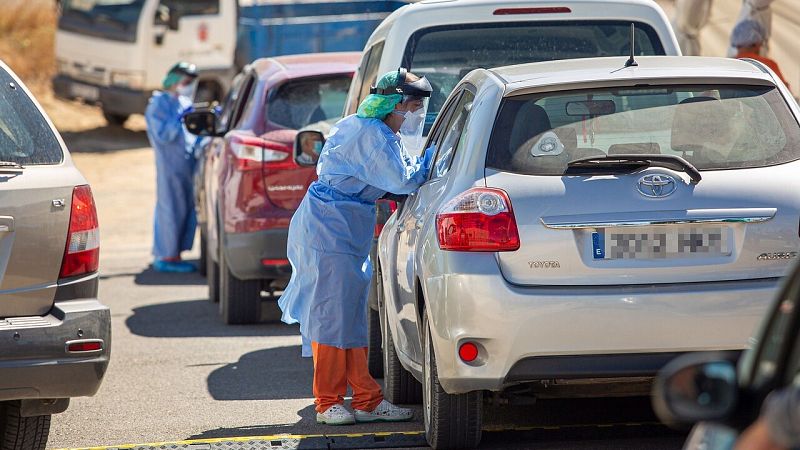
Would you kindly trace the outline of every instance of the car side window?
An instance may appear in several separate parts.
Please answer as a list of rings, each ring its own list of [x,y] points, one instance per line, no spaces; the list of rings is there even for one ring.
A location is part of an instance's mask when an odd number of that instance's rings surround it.
[[[452,115],[441,132],[441,138],[437,143],[437,152],[432,169],[431,179],[442,177],[449,171],[451,163],[456,151],[461,147],[460,143],[474,99],[474,94],[466,89],[457,104]]]
[[[161,7],[165,7],[172,11],[176,11],[181,17],[189,16],[212,15],[219,14],[219,0],[193,0],[189,1],[185,0],[161,0],[160,5]]]
[[[384,47],[385,41],[381,41],[373,46],[370,51],[370,57],[365,69],[361,86],[361,90],[358,99],[359,104],[368,94],[369,96],[370,87],[377,83],[378,73]]]
[[[242,114],[249,99],[256,85],[255,78],[256,77],[249,73],[245,80],[240,94],[234,105],[233,110],[229,124],[230,124],[230,128],[236,127],[241,119]]]
[[[370,49],[365,52],[359,65],[355,72],[353,81],[351,85],[353,87],[352,92],[349,93],[343,116],[345,117],[356,113],[359,103],[359,96],[363,85],[364,73],[367,65],[368,65],[372,49]]]
[[[233,81],[230,89],[227,95],[221,105],[221,109],[219,114],[218,131],[222,132],[227,131],[233,115],[234,107],[238,99],[244,81],[246,77],[243,75],[238,75]]]

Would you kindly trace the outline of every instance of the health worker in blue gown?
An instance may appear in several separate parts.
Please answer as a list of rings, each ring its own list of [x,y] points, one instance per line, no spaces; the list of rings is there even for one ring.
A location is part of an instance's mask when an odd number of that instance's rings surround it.
[[[162,82],[163,90],[154,92],[145,111],[148,138],[156,156],[156,204],[154,222],[153,269],[163,272],[191,272],[196,270],[195,265],[181,260],[181,252],[192,248],[197,223],[195,213],[193,191],[193,175],[195,163],[194,148],[199,140],[187,132],[182,122],[183,115],[192,110],[192,105],[197,86],[197,73],[195,65],[181,62],[171,68]]]
[[[401,69],[384,75],[360,105],[357,114],[344,118],[335,125],[319,157],[317,168],[318,180],[312,183],[289,227],[287,254],[293,269],[290,282],[279,302],[285,323],[300,323],[304,356],[314,356],[313,388],[318,422],[337,425],[359,422],[411,420],[412,410],[395,406],[384,399],[379,384],[369,375],[367,361],[367,300],[372,271],[369,253],[376,221],[375,201],[387,193],[407,194],[416,190],[426,179],[433,153],[432,149],[425,150],[422,157],[412,156],[408,150],[421,142],[431,85],[428,81]],[[352,413],[342,405],[348,385],[353,389]]]

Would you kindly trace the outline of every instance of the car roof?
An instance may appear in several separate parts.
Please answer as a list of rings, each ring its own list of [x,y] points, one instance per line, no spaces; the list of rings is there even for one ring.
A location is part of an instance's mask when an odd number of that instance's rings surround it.
[[[279,72],[283,78],[297,78],[309,76],[355,72],[361,57],[361,52],[329,52],[327,53],[299,54],[257,59],[250,65],[260,78],[270,77]]]
[[[759,84],[776,84],[766,70],[750,61],[730,58],[682,56],[678,57],[666,56],[641,56],[636,58],[637,66],[625,67],[628,56],[615,57],[589,58],[541,62],[474,71],[466,78],[474,83],[485,77],[487,72],[495,76],[500,83],[504,85],[507,93],[545,86],[581,84],[603,82],[631,82],[631,80],[662,80],[666,81],[680,79],[714,79],[716,83],[721,79],[728,83],[755,82]]]

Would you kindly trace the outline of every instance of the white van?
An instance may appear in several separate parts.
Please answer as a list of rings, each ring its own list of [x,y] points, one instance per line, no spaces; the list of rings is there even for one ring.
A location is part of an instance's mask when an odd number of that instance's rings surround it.
[[[426,76],[434,88],[428,111],[426,131],[430,128],[444,101],[459,80],[471,70],[550,60],[603,56],[629,55],[630,25],[635,24],[636,54],[641,55],[659,55],[680,56],[680,48],[668,19],[662,9],[652,0],[563,0],[558,2],[537,0],[425,0],[399,8],[383,21],[368,40],[357,73],[350,88],[344,116],[355,113],[360,102],[367,94],[379,75],[403,66],[419,76]]]
[[[679,46],[668,19],[661,8],[652,0],[440,0],[424,0],[400,8],[385,19],[368,40],[357,71],[349,90],[344,116],[355,114],[359,105],[379,76],[402,66],[429,80],[434,90],[430,100],[425,131],[426,135],[448,96],[459,81],[469,72],[477,68],[489,68],[542,61],[630,54],[631,24],[635,26],[635,55],[657,55],[680,56]],[[378,312],[378,294],[383,288],[373,272],[369,304],[370,342],[368,354],[370,374],[384,377],[386,398],[396,403],[412,403],[421,401],[421,386],[410,372],[421,373],[421,368],[412,366],[407,342],[393,342]],[[375,248],[379,232],[395,207],[392,201],[378,200],[378,218],[371,257],[376,262]]]

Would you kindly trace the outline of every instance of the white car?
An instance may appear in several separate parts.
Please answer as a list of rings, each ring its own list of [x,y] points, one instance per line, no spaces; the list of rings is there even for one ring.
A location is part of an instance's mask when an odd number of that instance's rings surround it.
[[[392,13],[373,33],[366,45],[348,93],[344,116],[355,114],[358,106],[380,75],[403,66],[418,75],[425,76],[433,86],[424,132],[426,136],[451,91],[465,74],[476,68],[487,68],[548,60],[622,55],[628,53],[630,23],[636,26],[637,53],[643,55],[680,55],[678,43],[667,18],[662,9],[652,0],[562,0],[555,5],[547,0],[470,0],[436,1],[427,0],[405,6]],[[386,364],[381,357],[381,349],[386,343],[380,332],[376,289],[378,279],[374,277],[370,294],[370,328],[369,365],[372,376],[385,378],[385,394],[391,401],[402,403],[421,398],[419,389],[410,388],[397,363]],[[377,225],[371,256],[374,261],[378,233],[393,209],[393,202],[379,200],[377,206]]]
[[[387,223],[379,239],[379,271],[387,346],[383,353],[397,358],[407,374],[422,382],[426,434],[433,448],[475,447],[480,439],[483,392],[497,392],[513,401],[521,397],[648,394],[654,374],[675,355],[691,352],[742,350],[800,245],[800,130],[797,104],[775,75],[758,62],[715,58],[677,57],[640,57],[630,66],[623,57],[537,63],[470,72],[454,89],[432,129],[428,143],[438,149],[429,178]]]

